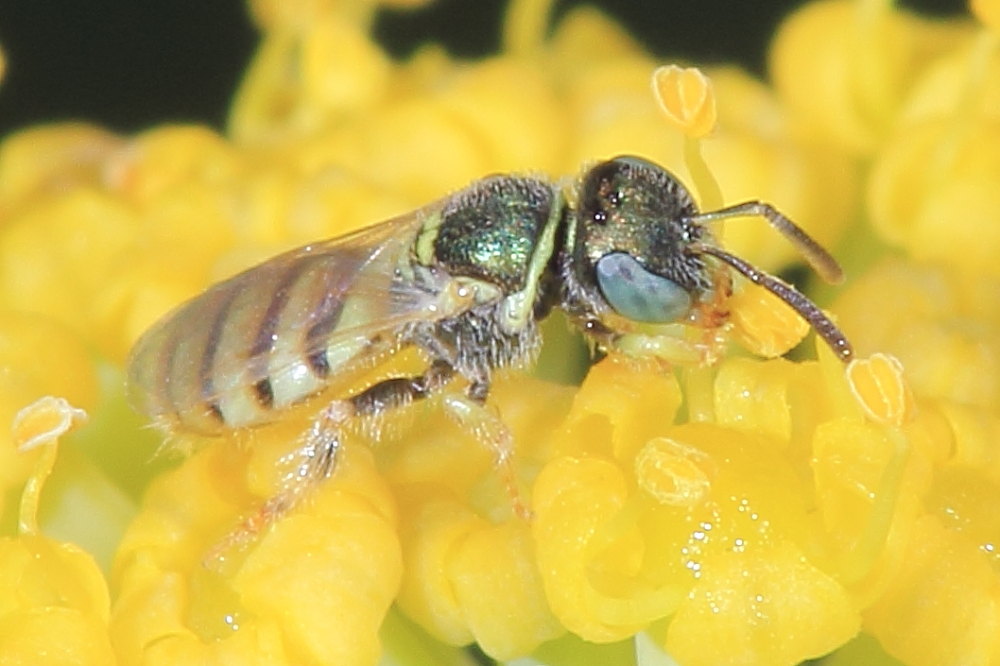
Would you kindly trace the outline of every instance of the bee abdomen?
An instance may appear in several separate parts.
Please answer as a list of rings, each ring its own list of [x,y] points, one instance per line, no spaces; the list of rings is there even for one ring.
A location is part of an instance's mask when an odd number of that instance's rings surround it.
[[[257,425],[274,419],[274,413],[321,390],[335,368],[327,349],[329,339],[341,324],[347,293],[355,273],[337,269],[329,257],[304,255],[293,260],[271,262],[220,284],[190,302],[139,341],[131,359],[129,382],[131,395],[138,408],[159,421],[212,435],[223,429]],[[352,349],[337,349],[336,364],[350,360]],[[358,262],[340,255],[337,263],[357,266]]]

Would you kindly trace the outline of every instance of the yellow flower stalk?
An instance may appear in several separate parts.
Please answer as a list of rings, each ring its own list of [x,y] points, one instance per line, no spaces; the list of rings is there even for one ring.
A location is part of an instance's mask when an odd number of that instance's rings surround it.
[[[770,49],[771,81],[759,81],[736,66],[682,67],[657,60],[607,14],[575,7],[553,22],[552,2],[515,0],[506,14],[501,52],[480,60],[459,60],[431,43],[400,61],[370,36],[378,2],[250,0],[261,38],[221,133],[198,125],[163,125],[127,137],[81,123],[30,127],[0,142],[0,598],[0,663],[155,664],[462,664],[530,658],[541,664],[821,664],[1000,665],[1000,56],[996,2],[972,2],[971,18],[930,20],[878,0],[815,0],[785,19]],[[506,371],[493,386],[489,401],[515,438],[514,479],[503,479],[492,452],[448,418],[439,398],[407,407],[379,424],[382,437],[350,431],[334,474],[287,514],[270,521],[259,509],[286,481],[289,453],[325,403],[387,377],[421,372],[422,358],[407,352],[339,379],[331,390],[286,411],[274,424],[207,437],[174,427],[165,442],[124,406],[123,368],[130,346],[158,317],[211,284],[288,248],[339,235],[422,206],[492,172],[528,173],[558,179],[617,154],[638,154],[675,172],[707,210],[753,198],[774,203],[845,263],[847,284],[809,291],[852,339],[857,357],[846,368],[785,303],[735,275],[716,364],[674,366],[613,353],[586,368],[573,333],[558,319],[549,320],[539,372]],[[721,247],[774,273],[794,269],[797,252],[760,219],[737,219],[719,229]],[[77,413],[69,405],[87,410],[89,424],[64,435]],[[515,516],[513,491],[530,506],[530,516]],[[677,348],[701,333],[678,326]]]

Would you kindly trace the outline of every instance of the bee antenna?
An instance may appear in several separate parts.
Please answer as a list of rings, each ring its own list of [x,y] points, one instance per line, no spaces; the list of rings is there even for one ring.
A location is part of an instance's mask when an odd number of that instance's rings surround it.
[[[828,283],[839,284],[844,280],[844,273],[837,261],[817,242],[802,229],[770,204],[758,201],[749,201],[713,211],[702,212],[692,217],[691,221],[706,222],[741,216],[759,216],[765,219],[778,231],[794,245],[817,273]]]
[[[844,334],[824,312],[803,294],[787,283],[758,269],[744,260],[716,247],[700,244],[696,244],[691,247],[693,251],[710,255],[724,262],[754,283],[763,287],[780,298],[805,319],[840,359],[846,363],[852,359],[854,353],[851,345]]]

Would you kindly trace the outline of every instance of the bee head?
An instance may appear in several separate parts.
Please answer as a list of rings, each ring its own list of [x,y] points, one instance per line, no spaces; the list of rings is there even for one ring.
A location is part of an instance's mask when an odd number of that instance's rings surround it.
[[[598,297],[617,314],[634,321],[652,323],[670,323],[685,317],[700,297],[711,289],[711,276],[700,253],[691,251],[692,245],[711,240],[705,227],[695,221],[698,210],[689,192],[670,172],[642,158],[623,156],[593,166],[582,176],[577,209],[577,221],[572,250],[577,282],[593,297]]]
[[[835,259],[804,231],[767,202],[750,201],[707,212],[699,212],[689,192],[670,172],[641,158],[623,156],[595,165],[582,175],[577,204],[568,234],[569,265],[564,277],[589,314],[599,316],[611,313],[635,322],[665,324],[684,320],[696,306],[707,303],[716,291],[717,272],[705,262],[728,267],[780,298],[806,320],[845,363],[854,356],[850,342],[827,315],[795,288],[717,246],[707,225],[730,217],[761,216],[800,251],[813,268],[828,282],[838,283],[844,276]]]

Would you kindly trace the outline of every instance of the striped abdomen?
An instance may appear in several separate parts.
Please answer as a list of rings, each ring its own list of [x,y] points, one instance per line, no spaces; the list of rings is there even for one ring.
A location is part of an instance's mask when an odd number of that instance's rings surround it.
[[[409,289],[394,270],[410,245],[416,227],[395,221],[329,243],[310,246],[277,257],[215,286],[172,312],[142,337],[133,350],[129,365],[129,393],[136,408],[160,422],[203,433],[215,433],[222,429],[255,425],[273,420],[275,412],[321,390],[332,376],[394,344],[402,322],[422,317],[434,295]]]

